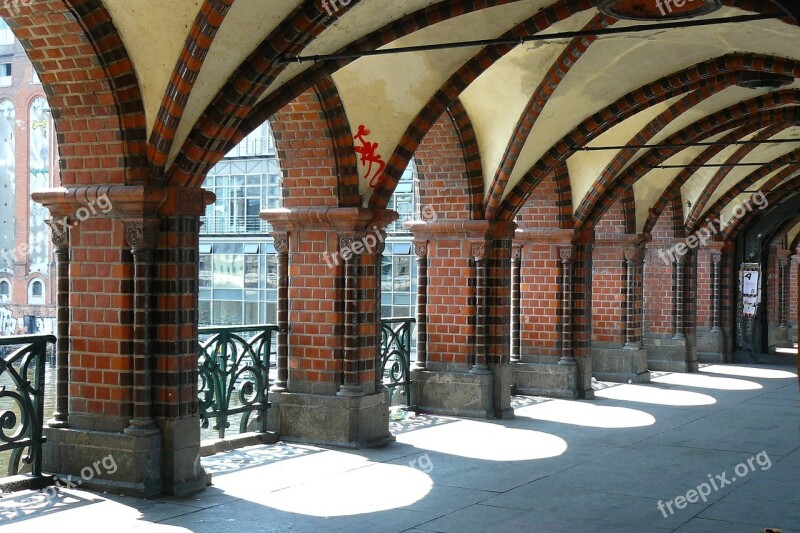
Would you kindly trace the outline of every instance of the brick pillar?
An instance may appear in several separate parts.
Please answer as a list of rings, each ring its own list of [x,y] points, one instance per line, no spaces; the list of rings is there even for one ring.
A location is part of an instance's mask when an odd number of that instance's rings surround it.
[[[277,256],[278,283],[277,306],[277,322],[278,328],[276,354],[276,379],[270,391],[276,393],[287,392],[288,372],[288,358],[289,348],[288,344],[289,324],[289,245],[288,233],[280,232],[273,232],[274,244]]]
[[[726,264],[729,260],[721,242],[710,242],[705,246],[693,251],[693,257],[696,262],[696,275],[694,279],[696,306],[697,356],[699,363],[724,363],[726,358],[725,353],[725,340],[726,330],[723,325],[726,316],[725,312],[726,287],[722,283],[722,279],[731,279],[725,273]],[[732,295],[726,295],[732,299]]]
[[[712,312],[711,321],[712,328],[711,331],[716,332],[721,331],[720,321],[721,309],[720,273],[722,255],[718,250],[712,250],[711,254],[712,270],[711,284],[712,288],[711,297]]]
[[[631,350],[642,350],[642,286],[643,250],[639,247],[625,249],[624,253],[626,261],[626,342],[624,348]]]
[[[287,237],[288,293],[287,375],[285,391],[272,391],[268,424],[284,439],[358,447],[378,445],[394,440],[388,430],[389,403],[384,389],[378,385],[378,369],[380,322],[378,257],[385,234],[380,230],[398,217],[395,212],[381,209],[327,207],[314,208],[271,209],[262,212],[262,218],[269,221],[277,233]]]
[[[513,246],[512,251],[511,280],[511,350],[510,359],[511,363],[517,363],[521,362],[521,338],[520,334],[521,330],[521,276],[522,246]]]
[[[67,213],[56,213],[57,218],[48,220],[47,224],[51,229],[51,236],[54,247],[57,264],[56,271],[56,280],[57,290],[56,295],[57,309],[56,374],[56,406],[52,418],[46,423],[52,428],[64,428],[68,426],[68,417],[69,357],[69,264],[70,260],[69,239],[69,222],[64,219]],[[67,225],[60,224],[58,220],[65,220]]]
[[[154,250],[158,243],[160,219],[148,218],[123,220],[127,242],[133,258],[133,337],[132,341],[133,355],[132,383],[133,405],[133,416],[124,432],[131,435],[144,436],[159,434],[153,415],[153,355],[151,318],[154,312],[152,301],[152,293]]]
[[[559,247],[559,254],[561,261],[561,291],[562,295],[561,302],[561,356],[558,364],[561,365],[573,366],[577,364],[574,357],[572,344],[573,328],[572,316],[573,312],[573,289],[572,285],[573,279],[573,262],[575,254],[574,247],[572,245]]]
[[[414,248],[417,264],[417,291],[416,314],[417,340],[417,356],[412,368],[415,370],[425,370],[427,361],[427,347],[428,343],[427,330],[427,321],[428,281],[428,240],[414,241]]]
[[[649,383],[649,373],[647,363],[647,353],[642,344],[642,321],[643,301],[642,280],[644,245],[650,236],[631,234],[606,234],[598,237],[592,253],[592,318],[597,322],[593,324],[591,349],[592,359],[592,373],[600,381]]]
[[[414,397],[419,407],[431,412],[483,418],[511,417],[510,398],[512,376],[509,364],[511,244],[515,224],[477,220],[438,220],[405,223],[417,242],[427,241],[427,356],[425,370],[417,368],[412,372]]]
[[[204,488],[208,477],[199,465],[200,437],[197,404],[197,274],[199,217],[214,196],[199,189],[97,185],[54,189],[34,194],[34,199],[47,207],[55,219],[71,212],[68,247],[69,282],[67,299],[63,294],[59,297],[59,315],[63,317],[69,300],[69,335],[63,335],[63,320],[59,327],[60,343],[69,340],[68,428],[60,424],[46,428],[45,469],[64,475],[80,476],[81,469],[110,454],[118,466],[116,473],[103,472],[84,483],[85,487],[132,495],[185,494]]]
[[[787,329],[787,314],[788,292],[788,285],[787,278],[789,261],[789,257],[779,258],[779,327],[783,329]]]
[[[685,271],[684,265],[685,255],[679,255],[673,260],[674,282],[674,296],[673,315],[674,319],[673,334],[672,338],[675,340],[682,340],[686,338],[684,331],[684,299],[685,285],[684,281]]]

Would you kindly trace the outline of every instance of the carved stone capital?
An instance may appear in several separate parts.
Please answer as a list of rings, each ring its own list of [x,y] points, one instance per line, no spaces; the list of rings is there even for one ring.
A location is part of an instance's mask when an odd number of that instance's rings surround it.
[[[721,253],[718,251],[711,251],[711,258],[712,262],[714,265],[718,265],[721,261],[721,257],[722,257]]]
[[[522,248],[521,244],[516,246],[512,246],[512,256],[511,254],[512,259],[516,259],[517,260],[521,259],[522,255]]]
[[[779,264],[781,268],[785,268],[789,263],[789,258],[780,258],[779,260]]]
[[[641,262],[644,258],[644,249],[637,247],[632,247],[623,249],[623,253],[626,260],[629,261]]]
[[[471,248],[470,250],[471,256],[477,260],[482,260],[488,258],[488,247],[486,241],[474,241],[470,243]]]
[[[284,233],[273,233],[274,241],[274,245],[276,252],[280,254],[284,254],[288,252],[289,244],[288,234]]]
[[[417,257],[426,257],[428,253],[428,240],[422,241],[414,241],[414,252]]]
[[[571,245],[567,246],[562,246],[558,247],[559,258],[563,261],[567,261],[568,262],[574,260],[574,247]]]
[[[53,245],[57,248],[67,247],[69,243],[69,225],[66,218],[62,219],[49,219],[44,222],[50,227],[51,233],[51,238]]]
[[[152,249],[156,247],[158,243],[160,221],[156,219],[139,219],[137,220],[123,220],[126,232],[126,241],[133,251]]]

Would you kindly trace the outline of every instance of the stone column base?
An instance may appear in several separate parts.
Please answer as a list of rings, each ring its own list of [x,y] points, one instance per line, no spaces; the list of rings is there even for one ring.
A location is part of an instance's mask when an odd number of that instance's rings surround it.
[[[519,363],[512,365],[514,382],[517,394],[541,396],[566,399],[575,399],[579,398],[578,385],[578,365],[560,365],[556,362],[550,363],[538,363]]]
[[[75,484],[88,489],[145,498],[157,496],[163,492],[161,469],[161,434],[142,437],[137,437],[126,434],[64,428],[54,428],[44,427],[44,435],[47,439],[43,452],[43,471],[68,478]]]
[[[201,450],[200,441],[199,420],[197,416],[179,419],[159,419],[158,423],[163,435],[162,444],[163,493],[171,495],[182,496],[204,490],[206,486],[211,484],[210,475],[206,473],[200,464]]]
[[[511,396],[513,385],[513,370],[511,364],[506,363],[498,365],[489,365],[494,377],[493,398],[494,414],[495,418],[502,419],[509,419],[514,418],[514,411],[511,405]]]
[[[647,365],[649,370],[654,371],[673,372],[680,373],[697,372],[699,368],[694,347],[688,338],[677,339],[670,337],[648,337],[646,350],[647,352]]]
[[[414,370],[412,374],[412,397],[417,407],[426,412],[437,414],[489,419],[497,418],[494,402],[494,377],[493,373],[479,374]]]
[[[727,361],[725,355],[724,333],[722,329],[715,330],[704,329],[698,328],[697,333],[697,355],[700,363],[717,364],[725,364]]]
[[[396,440],[389,430],[389,400],[385,391],[370,395],[350,397],[293,393],[270,393],[271,406],[268,412],[268,426],[277,432],[281,440],[297,442],[359,448],[380,446]]]
[[[647,352],[644,348],[634,349],[612,348],[597,348],[593,347],[591,352],[592,356],[592,374],[597,380],[621,383],[650,383],[650,378],[647,363]]]

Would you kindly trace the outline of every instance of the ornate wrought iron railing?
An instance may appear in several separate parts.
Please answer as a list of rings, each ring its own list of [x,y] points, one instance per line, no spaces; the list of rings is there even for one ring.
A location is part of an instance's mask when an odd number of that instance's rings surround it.
[[[400,391],[404,396],[406,405],[411,405],[411,382],[410,369],[412,326],[417,320],[410,318],[401,318],[383,319],[381,325],[381,369],[384,385],[389,389],[390,399],[394,399],[396,390],[400,387]]]
[[[53,345],[57,339],[52,335],[25,335],[23,336],[0,337],[0,452],[4,456],[9,455],[6,475],[15,475],[27,470],[34,476],[41,476],[43,434],[44,412],[45,365],[48,345]]]
[[[268,396],[270,362],[273,357],[278,327],[274,325],[251,325],[253,326],[207,327],[199,329],[199,374],[198,395],[201,426],[206,429],[214,421],[213,429],[217,431],[219,439],[224,439],[226,430],[234,419],[239,418],[239,433],[251,430],[265,432],[267,411],[269,407]]]

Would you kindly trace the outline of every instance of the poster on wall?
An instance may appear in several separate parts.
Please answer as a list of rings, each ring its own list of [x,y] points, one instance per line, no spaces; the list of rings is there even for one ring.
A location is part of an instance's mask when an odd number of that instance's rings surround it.
[[[743,316],[749,318],[755,316],[760,299],[760,263],[743,263],[740,272],[740,288],[743,300]]]

